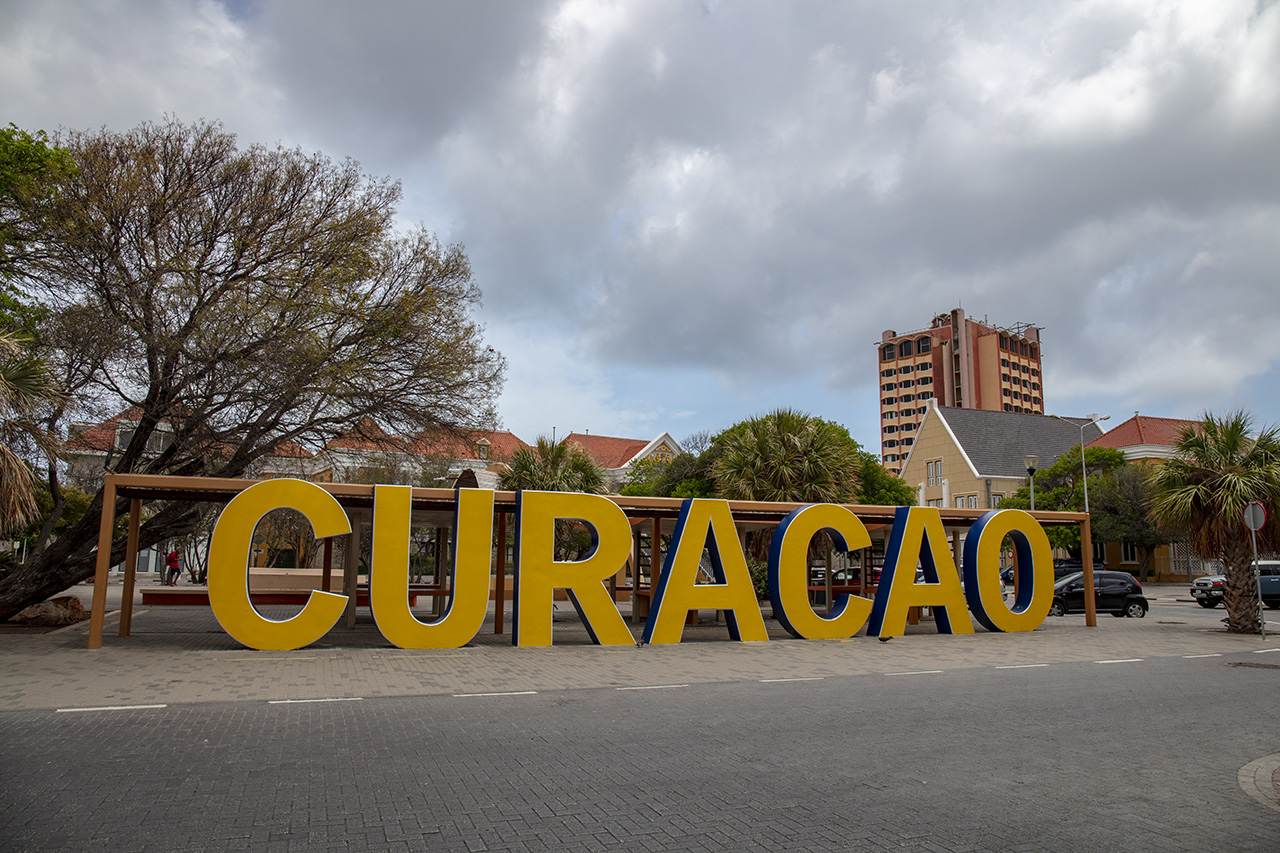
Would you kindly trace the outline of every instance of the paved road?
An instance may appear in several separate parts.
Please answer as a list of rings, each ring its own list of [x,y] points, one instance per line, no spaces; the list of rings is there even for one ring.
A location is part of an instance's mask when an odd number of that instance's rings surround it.
[[[557,648],[526,651],[480,639],[474,647],[440,653],[386,649],[367,626],[297,654],[239,650],[198,614],[158,608],[138,617],[134,638],[110,638],[101,652],[84,652],[82,629],[35,637],[0,636],[0,850],[40,850],[92,845],[115,849],[152,849],[727,850],[1280,850],[1280,793],[1241,788],[1241,768],[1279,768],[1280,643],[1215,633],[1220,612],[1159,599],[1146,620],[1104,618],[1091,631],[1078,616],[1049,621],[1034,634],[940,637],[923,630],[891,641],[728,643],[722,626],[700,625],[680,647],[607,649],[582,646],[571,622],[557,623]]]

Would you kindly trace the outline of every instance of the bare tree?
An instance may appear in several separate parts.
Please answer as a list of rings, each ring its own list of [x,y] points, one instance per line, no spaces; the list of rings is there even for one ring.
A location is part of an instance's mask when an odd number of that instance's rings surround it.
[[[399,236],[390,228],[400,193],[398,183],[364,176],[357,164],[285,149],[238,148],[234,137],[216,123],[183,124],[173,120],[120,132],[71,133],[59,141],[76,162],[33,256],[43,259],[24,271],[23,287],[59,311],[95,311],[111,324],[116,344],[94,368],[88,386],[103,404],[139,409],[138,425],[111,465],[115,471],[233,477],[286,441],[317,447],[368,417],[401,434],[491,427],[505,365],[471,315],[481,299],[462,248],[442,245],[421,228]],[[83,520],[0,584],[0,619],[91,574],[101,491]],[[161,505],[141,528],[142,547],[191,532],[200,518],[193,506],[175,501]],[[162,423],[167,433],[161,446],[152,441]],[[113,545],[113,558],[123,553],[123,541]]]

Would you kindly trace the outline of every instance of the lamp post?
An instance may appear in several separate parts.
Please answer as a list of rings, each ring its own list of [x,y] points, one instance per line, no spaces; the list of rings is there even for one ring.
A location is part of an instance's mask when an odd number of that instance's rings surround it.
[[[1089,502],[1087,482],[1087,467],[1085,459],[1085,447],[1083,435],[1084,429],[1089,425],[1098,423],[1109,419],[1110,415],[1099,416],[1096,412],[1088,415],[1085,423],[1079,426],[1080,434],[1080,444],[1082,467],[1082,477],[1084,493],[1084,513],[1089,514]],[[1056,419],[1065,419],[1057,415],[1049,415]]]
[[[1037,455],[1026,455],[1024,458],[1024,463],[1028,473],[1030,490],[1030,509],[1033,513],[1035,509],[1034,476],[1037,469],[1039,460]]]

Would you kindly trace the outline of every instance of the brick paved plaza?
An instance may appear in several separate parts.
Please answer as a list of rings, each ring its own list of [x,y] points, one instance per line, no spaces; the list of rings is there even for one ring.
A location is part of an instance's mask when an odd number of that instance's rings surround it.
[[[294,652],[250,652],[224,635],[207,609],[163,607],[136,613],[133,637],[118,638],[110,621],[103,650],[86,651],[84,625],[44,635],[0,635],[0,850],[44,850],[93,845],[108,849],[783,850],[1261,850],[1280,849],[1280,796],[1272,783],[1280,750],[1274,698],[1280,694],[1280,640],[1223,635],[1218,611],[1203,611],[1170,589],[1157,591],[1147,619],[1051,619],[1031,635],[938,636],[929,620],[893,640],[792,641],[770,621],[771,643],[732,644],[724,627],[703,621],[677,647],[590,647],[570,606],[557,618],[552,649],[515,649],[488,625],[471,646],[459,650],[409,651],[389,648],[365,613],[354,631],[336,630],[315,646]]]

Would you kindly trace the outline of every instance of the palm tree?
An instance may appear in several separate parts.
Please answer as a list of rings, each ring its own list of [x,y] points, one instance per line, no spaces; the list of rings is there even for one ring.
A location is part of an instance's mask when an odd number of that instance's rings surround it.
[[[581,445],[567,442],[567,438],[557,442],[545,436],[538,436],[534,447],[522,446],[515,451],[500,478],[500,489],[514,491],[523,490],[559,491],[601,494],[606,491],[605,470],[592,459]],[[565,520],[556,521],[556,550],[558,559],[577,558],[590,548],[590,537],[580,523]]]
[[[1268,523],[1258,534],[1260,550],[1272,551],[1279,541],[1275,510],[1280,502],[1280,428],[1270,427],[1251,437],[1252,419],[1241,410],[1219,418],[1207,413],[1201,425],[1183,430],[1176,445],[1177,455],[1154,471],[1151,480],[1154,494],[1151,507],[1153,518],[1163,526],[1189,532],[1192,551],[1204,559],[1219,559],[1225,566],[1224,596],[1227,612],[1227,631],[1234,633],[1259,633],[1261,626],[1251,562],[1251,536],[1243,521],[1243,510],[1250,501],[1258,501],[1268,508]]]
[[[847,503],[858,492],[860,463],[856,445],[841,426],[788,408],[779,410],[745,421],[725,433],[721,439],[723,451],[711,469],[718,495],[727,499],[810,503]]]
[[[545,436],[539,436],[534,447],[522,446],[515,451],[500,479],[500,487],[505,490],[526,490],[562,491],[598,494],[605,492],[605,470],[593,460],[582,446],[576,443],[569,444],[566,438],[556,442]]]
[[[51,451],[51,443],[46,433],[36,424],[35,417],[38,404],[57,397],[57,390],[43,363],[26,350],[26,338],[0,331],[0,415],[3,419],[0,423],[0,534],[20,528],[37,517],[35,480],[30,468],[15,450],[16,446],[35,446],[46,452]]]

